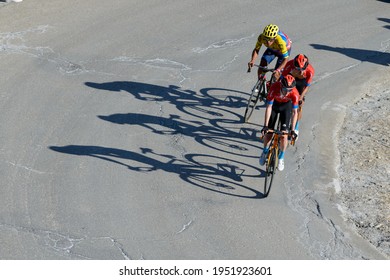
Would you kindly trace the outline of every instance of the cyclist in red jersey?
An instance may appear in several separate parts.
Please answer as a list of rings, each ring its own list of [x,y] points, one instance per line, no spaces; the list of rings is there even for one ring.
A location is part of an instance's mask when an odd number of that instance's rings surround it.
[[[299,91],[295,88],[296,84],[295,79],[292,75],[287,75],[271,85],[267,98],[267,103],[264,120],[264,126],[261,132],[264,137],[263,141],[264,147],[260,160],[260,165],[264,165],[267,153],[269,149],[268,144],[271,139],[272,135],[271,133],[267,133],[268,129],[274,129],[278,113],[281,125],[281,132],[288,132],[291,118],[292,127],[295,127],[297,119],[297,111],[299,100]],[[288,135],[282,135],[278,164],[278,170],[282,171],[284,168],[284,154],[288,144]],[[294,130],[291,133],[293,138],[297,137]]]
[[[312,82],[314,75],[314,69],[310,63],[306,55],[302,54],[298,54],[295,58],[287,62],[286,66],[282,72],[282,76],[291,75],[295,78],[296,82],[296,87],[300,95],[299,105],[302,109],[305,99],[305,96],[307,93]],[[299,122],[301,118],[301,110],[298,110],[298,116],[295,131],[298,136],[299,133]]]

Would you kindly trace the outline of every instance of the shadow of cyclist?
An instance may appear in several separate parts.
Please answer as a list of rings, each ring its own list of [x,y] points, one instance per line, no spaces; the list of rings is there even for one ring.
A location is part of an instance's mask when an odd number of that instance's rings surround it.
[[[377,19],[386,23],[390,23],[390,19],[386,18],[379,18]],[[385,25],[384,28],[390,29],[390,25]],[[388,3],[390,3],[390,0],[389,1]]]
[[[224,92],[229,92],[246,94],[246,93],[233,90],[213,88],[202,89],[198,95],[195,91],[189,90],[184,90],[177,86],[171,85],[166,87],[162,86],[144,83],[129,81],[114,81],[103,83],[85,82],[85,85],[89,87],[101,90],[119,92],[124,91],[133,95],[140,100],[149,101],[168,102],[176,106],[179,110],[184,111],[185,106],[204,106],[209,107],[216,106],[220,107],[224,106],[237,108],[246,106],[246,99],[244,98],[234,96],[224,97],[223,99],[217,98],[209,94],[209,91],[214,90],[218,90]]]
[[[251,177],[256,178],[260,176],[261,171],[255,167],[245,163],[217,156],[198,154],[186,154],[183,159],[178,159],[171,155],[154,153],[152,149],[144,148],[140,148],[141,153],[112,148],[97,146],[69,145],[67,146],[49,146],[50,149],[57,152],[80,156],[88,156],[121,165],[133,171],[140,172],[151,172],[159,170],[176,174],[183,180],[195,186],[226,195],[245,198],[262,198],[263,194],[255,189],[246,186],[241,183],[243,181],[242,177]],[[241,194],[248,191],[249,195]]]
[[[256,130],[250,128],[242,129],[238,131],[226,128],[217,124],[216,120],[212,121],[208,124],[198,121],[185,120],[176,115],[169,114],[169,117],[155,116],[145,114],[133,113],[115,114],[107,116],[98,116],[100,119],[117,124],[124,125],[137,125],[148,129],[155,134],[164,135],[181,135],[188,136],[204,146],[230,154],[248,158],[259,157],[253,151],[258,149],[258,139],[256,136]]]
[[[237,97],[241,92],[216,88],[204,88],[197,93],[189,90],[183,90],[176,86],[162,86],[136,82],[116,81],[105,83],[98,83],[86,82],[85,85],[99,90],[113,92],[126,92],[132,94],[135,98],[147,102],[151,101],[166,102],[175,106],[183,113],[171,114],[167,117],[136,113],[116,114],[98,117],[103,120],[122,125],[138,125],[160,135],[175,135],[179,134],[193,138],[199,143],[212,149],[220,151],[226,154],[233,154],[245,158],[257,156],[252,152],[258,148],[255,130],[250,128],[238,130],[235,124],[241,124],[242,116],[232,112],[230,108],[237,108],[246,105],[246,98]],[[262,194],[242,184],[241,174],[245,177],[261,177],[263,172],[259,169],[249,165],[244,161],[219,157],[208,154],[183,154],[185,160],[177,159],[171,155],[164,155],[158,154],[149,149],[141,148],[142,154],[124,150],[106,147],[70,145],[63,147],[48,147],[53,151],[70,154],[97,158],[122,165],[133,171],[140,172],[149,172],[160,170],[178,174],[181,179],[192,185],[211,190],[228,194],[243,197],[251,197],[262,198]],[[256,194],[247,196],[239,189],[249,191]],[[213,159],[209,162],[196,160],[199,158]],[[196,118],[184,119],[180,115],[193,116]]]
[[[335,47],[328,46],[319,44],[310,44],[313,48],[328,51],[337,52],[358,60],[362,61],[363,62],[368,62],[385,66],[389,66],[390,64],[390,53],[383,52],[379,51],[366,50],[353,48]]]

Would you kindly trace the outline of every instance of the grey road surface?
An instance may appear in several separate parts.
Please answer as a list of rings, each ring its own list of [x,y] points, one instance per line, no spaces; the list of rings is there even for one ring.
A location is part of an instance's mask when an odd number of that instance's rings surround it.
[[[0,259],[324,259],[386,259],[376,249],[347,226],[338,207],[337,176],[338,153],[334,140],[347,106],[358,97],[360,84],[372,75],[388,75],[389,55],[389,4],[384,1],[349,0],[343,1],[268,1],[112,0],[61,1],[57,0],[27,0],[20,3],[0,3],[0,229]],[[249,91],[257,78],[255,73],[246,74],[246,67],[258,35],[267,23],[276,23],[293,40],[292,57],[301,52],[308,56],[317,72],[304,109],[299,143],[286,151],[286,170],[277,173],[269,198],[263,198],[262,188],[264,172],[257,162],[263,146],[258,138],[265,108],[261,103],[247,125],[242,122]]]

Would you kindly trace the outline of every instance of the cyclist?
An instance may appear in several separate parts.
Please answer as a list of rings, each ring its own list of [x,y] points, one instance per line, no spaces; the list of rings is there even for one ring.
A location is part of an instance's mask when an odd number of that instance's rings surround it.
[[[298,54],[295,58],[287,62],[286,66],[282,72],[282,76],[291,75],[295,78],[296,82],[296,87],[300,95],[299,104],[299,108],[303,106],[305,99],[305,97],[312,82],[314,74],[314,69],[310,63],[306,55],[302,54]],[[300,109],[298,112],[297,124],[296,122],[295,132],[298,136],[299,132],[299,123],[302,114]]]
[[[279,30],[278,26],[273,24],[269,24],[264,28],[263,33],[259,35],[256,45],[252,52],[251,61],[247,64],[250,69],[254,64],[259,54],[259,50],[263,44],[267,48],[261,57],[260,66],[265,67],[273,61],[276,57],[278,58],[275,67],[274,74],[277,81],[280,78],[281,72],[284,67],[288,61],[289,56],[291,51],[291,41],[286,34]],[[259,79],[264,78],[265,74],[259,67],[258,71],[258,75]]]
[[[295,88],[296,84],[295,79],[292,75],[287,75],[271,85],[269,93],[267,97],[267,103],[264,120],[264,126],[261,132],[264,137],[263,141],[264,147],[260,160],[260,165],[264,165],[265,163],[266,156],[269,150],[268,144],[272,137],[272,133],[268,133],[268,128],[274,129],[278,113],[281,125],[281,132],[288,133],[291,118],[292,127],[295,127],[297,116],[297,111],[299,99],[299,95],[298,90]],[[282,135],[277,169],[281,171],[284,169],[284,155],[288,142],[288,136],[287,135]],[[297,135],[292,130],[291,134],[294,139]]]

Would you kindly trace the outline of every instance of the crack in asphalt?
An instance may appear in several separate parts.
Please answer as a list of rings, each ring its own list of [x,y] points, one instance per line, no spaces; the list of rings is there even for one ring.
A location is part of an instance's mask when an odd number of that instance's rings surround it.
[[[93,259],[85,255],[74,252],[77,245],[82,245],[83,242],[101,240],[109,240],[112,245],[119,251],[123,259],[127,260],[131,259],[129,255],[124,248],[124,247],[116,238],[110,237],[79,237],[73,236],[69,234],[64,234],[56,231],[40,229],[33,227],[20,226],[12,225],[4,223],[0,223],[0,230],[7,230],[25,233],[33,235],[36,239],[41,240],[46,247],[58,253],[63,256],[73,257],[87,259]]]

